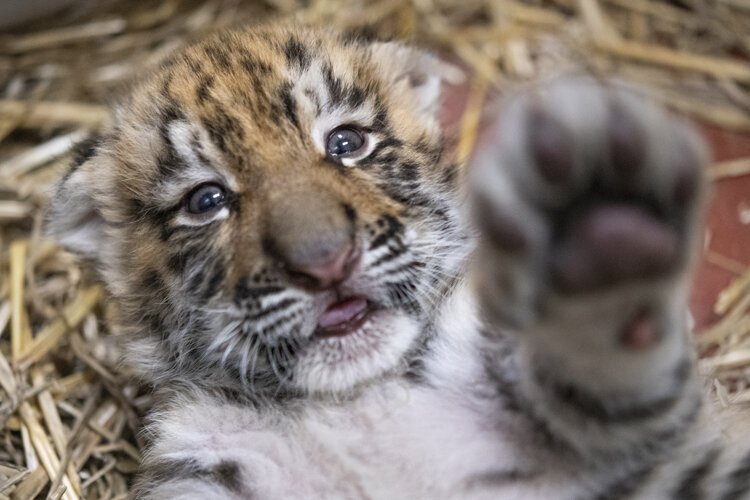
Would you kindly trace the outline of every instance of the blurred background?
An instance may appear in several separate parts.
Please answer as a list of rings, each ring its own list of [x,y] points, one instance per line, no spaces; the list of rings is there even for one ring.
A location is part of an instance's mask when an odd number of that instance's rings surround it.
[[[137,434],[143,412],[149,408],[149,389],[140,386],[118,361],[117,332],[110,329],[111,308],[96,280],[69,255],[39,236],[49,192],[76,152],[76,147],[105,127],[109,119],[107,110],[139,75],[157,66],[177,48],[214,30],[284,18],[417,43],[464,67],[469,78],[463,86],[445,89],[443,117],[447,132],[456,138],[456,155],[468,157],[481,122],[483,104],[520,83],[576,69],[633,80],[656,99],[695,122],[712,145],[715,160],[708,171],[714,187],[691,305],[702,368],[720,404],[750,409],[750,53],[750,0],[210,0],[125,1],[107,0],[0,0],[0,498],[125,498],[143,446]]]

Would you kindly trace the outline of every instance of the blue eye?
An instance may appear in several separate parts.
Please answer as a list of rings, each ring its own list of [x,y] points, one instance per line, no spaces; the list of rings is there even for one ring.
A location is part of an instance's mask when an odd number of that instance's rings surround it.
[[[215,210],[224,205],[226,198],[226,193],[224,188],[216,184],[203,184],[192,191],[188,196],[186,200],[186,210],[192,214],[205,214]]]
[[[327,140],[326,149],[327,154],[332,158],[345,157],[353,154],[361,149],[365,143],[365,138],[359,130],[349,126],[343,126],[333,130],[329,135]]]

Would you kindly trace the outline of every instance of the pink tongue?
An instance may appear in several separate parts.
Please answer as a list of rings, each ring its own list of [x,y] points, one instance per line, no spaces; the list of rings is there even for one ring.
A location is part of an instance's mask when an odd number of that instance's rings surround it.
[[[362,298],[351,298],[331,305],[320,317],[318,321],[319,328],[332,328],[346,323],[352,320],[367,309],[367,301]]]

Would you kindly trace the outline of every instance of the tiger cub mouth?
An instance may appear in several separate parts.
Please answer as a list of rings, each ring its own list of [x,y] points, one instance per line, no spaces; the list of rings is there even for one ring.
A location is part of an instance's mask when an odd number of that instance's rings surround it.
[[[362,297],[353,296],[340,299],[328,305],[328,306],[318,319],[317,329],[315,335],[320,338],[339,337],[348,335],[358,330],[362,326],[369,316],[373,308],[371,303],[366,299]]]

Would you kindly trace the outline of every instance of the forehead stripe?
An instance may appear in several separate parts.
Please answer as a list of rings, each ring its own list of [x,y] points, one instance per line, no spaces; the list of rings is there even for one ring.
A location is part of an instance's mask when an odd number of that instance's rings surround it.
[[[284,46],[284,52],[288,64],[292,67],[296,67],[304,71],[310,66],[311,60],[311,55],[308,50],[299,40],[294,37],[291,37]]]
[[[292,89],[292,84],[287,81],[280,89],[280,97],[282,101],[285,115],[296,128],[299,128],[299,123],[296,108],[296,101],[291,91]]]

